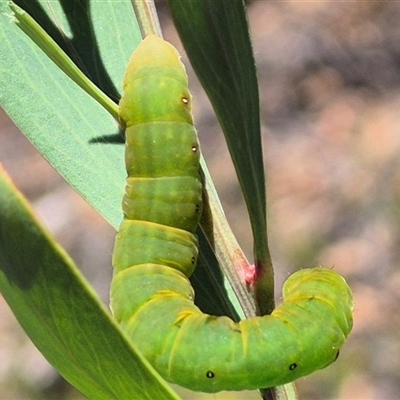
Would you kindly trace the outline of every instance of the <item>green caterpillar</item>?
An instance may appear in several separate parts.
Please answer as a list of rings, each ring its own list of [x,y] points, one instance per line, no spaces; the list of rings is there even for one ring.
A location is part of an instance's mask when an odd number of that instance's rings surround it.
[[[117,235],[113,257],[114,273],[111,290],[111,307],[116,319],[132,341],[166,380],[197,391],[210,392],[264,388],[285,384],[329,365],[337,358],[339,350],[352,328],[352,294],[344,279],[332,270],[322,268],[304,269],[293,274],[286,282],[283,289],[283,303],[268,316],[256,317],[236,323],[226,317],[217,317],[204,314],[193,304],[194,294],[188,278],[194,270],[198,254],[197,237],[193,234],[199,222],[202,208],[201,183],[199,175],[199,161],[200,151],[191,113],[191,97],[186,74],[178,53],[172,45],[155,36],[148,36],[140,45],[130,60],[123,84],[124,94],[120,103],[120,116],[126,127],[126,166],[128,175],[123,205],[125,218]]]

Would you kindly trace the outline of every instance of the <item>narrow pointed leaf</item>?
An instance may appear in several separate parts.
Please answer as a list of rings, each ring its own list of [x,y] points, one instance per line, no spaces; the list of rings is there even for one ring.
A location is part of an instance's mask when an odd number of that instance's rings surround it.
[[[136,398],[147,399],[161,398],[166,399],[179,399],[175,394],[140,354],[131,347],[101,302],[68,256],[37,221],[27,202],[12,184],[5,172],[0,169],[0,290],[24,329],[38,348],[48,360],[66,379],[90,399],[101,400],[115,399],[119,400]]]

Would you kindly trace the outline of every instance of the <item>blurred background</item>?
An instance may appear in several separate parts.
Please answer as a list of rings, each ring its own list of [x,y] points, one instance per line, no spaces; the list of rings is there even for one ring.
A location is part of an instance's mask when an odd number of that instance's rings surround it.
[[[296,382],[301,399],[398,399],[400,391],[400,223],[400,57],[400,2],[286,2],[250,1],[247,5],[259,78],[261,105],[261,119],[267,181],[269,238],[276,276],[278,303],[282,284],[291,271],[320,264],[333,268],[346,277],[355,294],[355,323],[352,335],[333,366]],[[28,198],[41,218],[73,258],[101,296],[107,303],[111,269],[111,260],[115,231],[62,180],[0,109],[0,159],[18,187]],[[63,380],[41,356],[19,326],[4,300],[0,298],[0,399],[78,399],[83,398]],[[247,255],[251,258],[252,244],[246,210],[223,136],[205,94],[188,65],[191,91],[194,97],[194,114],[203,151],[230,223]],[[165,4],[160,1],[159,10],[166,39],[174,44],[188,62],[169,18]],[[185,399],[258,399],[257,393],[223,393],[215,395],[195,394],[180,390]]]

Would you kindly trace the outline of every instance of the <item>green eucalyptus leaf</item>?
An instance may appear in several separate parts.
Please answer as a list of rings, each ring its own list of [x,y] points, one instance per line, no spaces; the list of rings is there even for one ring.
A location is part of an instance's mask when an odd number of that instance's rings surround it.
[[[265,181],[260,131],[259,100],[257,80],[255,66],[244,5],[242,0],[220,1],[206,0],[202,1],[190,0],[183,2],[179,0],[169,0],[168,3],[176,26],[193,67],[210,99],[225,135],[248,208],[255,244],[255,265],[259,270],[257,275],[262,278],[257,280],[255,286],[258,305],[261,314],[270,313],[274,307],[274,288],[272,264],[268,248],[266,224],[266,204]]]
[[[179,398],[124,336],[109,313],[69,257],[38,222],[27,202],[12,184],[7,175],[0,168],[0,290],[24,329],[38,348],[49,361],[66,379],[90,399],[101,400],[115,399],[119,400],[136,398],[145,399],[175,399]]]
[[[4,109],[14,122],[43,155],[87,201],[103,215],[113,226],[117,227],[122,217],[120,206],[123,191],[125,175],[123,157],[123,147],[115,143],[120,136],[117,123],[104,109],[60,70],[11,20],[9,7],[3,0],[0,4],[0,55],[7,55],[0,58],[0,103]],[[113,1],[103,2],[95,1],[90,3],[92,7],[90,15],[92,23],[86,27],[90,36],[95,32],[97,46],[89,52],[86,47],[77,45],[79,37],[72,36],[68,44],[73,49],[79,49],[73,53],[83,62],[96,63],[94,70],[106,69],[110,79],[120,85],[125,67],[131,53],[140,40],[138,28],[133,26],[134,16],[130,1],[117,2]],[[105,82],[104,73],[99,73],[93,78],[101,88],[109,89],[109,84],[101,85]],[[98,56],[91,60],[85,60],[84,54],[97,52]],[[58,15],[57,2],[51,2],[52,14]],[[47,30],[56,23],[61,24],[62,19],[58,17],[55,23],[47,22]],[[114,29],[112,42],[109,29]],[[118,16],[123,16],[122,21],[116,22]],[[75,30],[64,32],[70,36]],[[110,95],[114,98],[115,94],[111,89]],[[85,33],[81,31],[80,36],[85,37]],[[86,26],[79,25],[82,31]]]

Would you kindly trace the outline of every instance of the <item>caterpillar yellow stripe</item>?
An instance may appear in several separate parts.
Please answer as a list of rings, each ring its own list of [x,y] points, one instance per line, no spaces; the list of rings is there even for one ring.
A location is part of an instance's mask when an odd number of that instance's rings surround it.
[[[340,349],[351,331],[353,303],[351,290],[341,276],[332,270],[320,267],[300,270],[289,277],[283,288],[283,303],[268,316],[256,317],[235,323],[227,317],[218,317],[205,314],[194,305],[194,293],[188,279],[194,270],[198,255],[197,239],[194,233],[199,222],[202,208],[202,185],[199,176],[200,149],[191,113],[191,101],[185,69],[175,48],[157,36],[147,36],[135,51],[128,65],[123,85],[124,93],[120,103],[120,116],[126,127],[126,167],[128,175],[123,203],[124,219],[117,235],[113,257],[114,273],[111,289],[111,307],[116,319],[132,341],[165,379],[195,391],[210,392],[264,388],[285,384],[329,365],[337,358]]]

